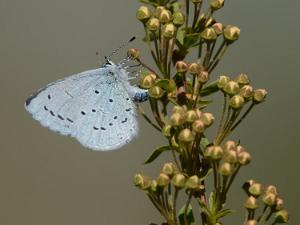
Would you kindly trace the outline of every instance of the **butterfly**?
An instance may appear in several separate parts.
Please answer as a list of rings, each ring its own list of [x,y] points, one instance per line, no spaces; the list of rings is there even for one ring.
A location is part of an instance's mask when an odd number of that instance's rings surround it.
[[[136,103],[148,100],[148,91],[130,84],[130,80],[128,68],[123,65],[129,60],[128,58],[116,64],[109,59],[99,68],[82,72],[51,83],[40,89],[26,100],[25,107],[35,120],[39,121],[43,125],[58,133],[76,138],[82,145],[90,149],[100,151],[105,151],[118,149],[132,140],[138,134],[138,129]]]

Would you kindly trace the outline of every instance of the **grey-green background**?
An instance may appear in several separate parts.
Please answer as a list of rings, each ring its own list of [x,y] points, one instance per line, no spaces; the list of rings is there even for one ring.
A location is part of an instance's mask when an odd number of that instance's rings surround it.
[[[161,163],[169,158],[167,154],[151,166],[141,166],[143,161],[153,148],[166,141],[140,118],[141,129],[139,137],[120,151],[108,152],[92,152],[85,149],[72,139],[57,135],[42,127],[30,117],[23,107],[24,100],[33,92],[42,86],[64,76],[99,66],[100,58],[94,55],[96,51],[100,51],[102,55],[109,54],[113,49],[133,35],[137,35],[140,39],[132,45],[141,48],[147,47],[140,41],[142,34],[142,26],[135,20],[135,10],[139,5],[137,1],[129,0],[112,1],[94,0],[81,1],[77,0],[0,0],[0,150],[0,225],[73,225],[86,224],[90,225],[145,224],[152,222],[161,222],[161,218],[143,193],[132,186],[132,175],[141,171],[156,177],[159,171]],[[254,86],[258,88],[264,87],[269,90],[268,100],[257,108],[237,130],[233,137],[239,137],[245,147],[249,149],[253,157],[253,162],[241,171],[231,191],[228,206],[237,210],[228,218],[228,224],[242,224],[244,212],[242,206],[245,196],[240,187],[243,181],[252,178],[265,184],[276,184],[292,217],[291,224],[298,224],[300,220],[299,207],[299,137],[299,79],[300,1],[258,0],[238,0],[227,2],[226,6],[216,17],[225,23],[238,25],[242,31],[240,40],[231,48],[213,76],[223,73],[234,76],[241,72],[249,74]],[[212,107],[213,112],[218,116],[219,107]],[[143,57],[150,59],[145,50],[142,50]],[[123,52],[113,59],[118,60],[124,56]]]

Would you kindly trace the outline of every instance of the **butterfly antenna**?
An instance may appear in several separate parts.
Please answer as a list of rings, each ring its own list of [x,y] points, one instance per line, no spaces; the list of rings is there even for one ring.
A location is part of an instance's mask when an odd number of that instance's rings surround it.
[[[136,39],[136,37],[134,36],[128,41],[127,41],[113,51],[109,56],[105,57],[106,60],[109,59],[114,55],[120,50],[127,46],[127,45]]]

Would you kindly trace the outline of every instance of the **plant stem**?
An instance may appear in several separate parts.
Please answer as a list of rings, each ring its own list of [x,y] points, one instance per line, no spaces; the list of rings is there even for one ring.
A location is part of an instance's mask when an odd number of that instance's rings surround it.
[[[154,128],[160,132],[162,131],[160,127],[155,124],[154,123],[146,114],[142,107],[141,106],[137,104],[137,108],[139,112],[140,114],[141,112],[141,114],[149,124],[153,126]]]
[[[241,167],[240,163],[235,170],[235,171],[230,178],[228,183],[227,186],[224,191],[224,195],[226,195],[228,192],[236,176],[238,172]]]
[[[228,49],[228,45],[226,43],[222,48],[220,53],[218,57],[212,61],[211,66],[208,67],[208,71],[210,74],[213,70],[218,64],[224,55],[227,49]]]
[[[223,103],[223,108],[220,121],[219,124],[217,132],[214,139],[214,145],[218,145],[217,140],[218,136],[219,137],[224,121],[226,111],[227,105],[227,96],[225,92],[223,94],[224,98]]]
[[[250,112],[253,108],[255,105],[255,103],[252,103],[246,111],[238,121],[234,124],[230,130],[231,131],[233,131],[245,118]]]

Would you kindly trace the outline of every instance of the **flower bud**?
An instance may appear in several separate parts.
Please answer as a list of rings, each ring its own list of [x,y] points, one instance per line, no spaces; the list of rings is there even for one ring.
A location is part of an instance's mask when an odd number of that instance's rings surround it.
[[[225,142],[223,146],[224,151],[228,151],[232,150],[235,151],[237,146],[236,147],[236,143],[232,140],[229,140]]]
[[[163,135],[166,137],[171,137],[171,132],[172,126],[167,124],[167,125],[164,126],[162,130]]]
[[[180,173],[176,174],[175,174],[172,179],[172,182],[175,187],[179,188],[183,188],[185,185],[186,179],[184,175]]]
[[[270,206],[274,206],[276,204],[276,200],[277,196],[272,193],[267,193],[269,194],[265,194],[262,199],[265,205]]]
[[[234,81],[228,81],[224,88],[223,89],[226,93],[230,95],[234,95],[238,94],[240,89],[238,83]]]
[[[173,38],[175,34],[176,28],[172,23],[167,23],[169,24],[165,24],[163,28],[163,36],[168,39]]]
[[[194,135],[191,131],[191,130],[187,128],[182,130],[181,130],[178,136],[178,140],[181,142],[183,142],[188,143],[193,141],[194,139]]]
[[[238,27],[230,25],[229,25],[227,26],[226,26],[223,33],[225,40],[229,42],[230,43],[234,42],[235,41],[239,38],[240,34],[240,29]]]
[[[242,187],[247,194],[250,195],[249,190],[250,186],[254,184],[256,182],[253,180],[249,180],[243,184]]]
[[[191,63],[189,66],[189,70],[188,68],[189,73],[193,75],[197,75],[199,72],[200,74],[201,68],[199,64],[194,62],[195,63]]]
[[[163,173],[159,173],[161,174],[157,177],[156,181],[158,186],[163,187],[167,186],[169,184],[170,180],[169,176]]]
[[[200,117],[201,121],[202,120],[206,127],[207,127],[211,126],[214,121],[215,118],[214,117],[212,113],[202,113]]]
[[[147,89],[151,88],[153,86],[154,82],[154,80],[152,76],[151,75],[147,75],[142,78],[144,79],[142,79],[140,84],[142,88]]]
[[[147,177],[141,174],[136,174],[134,177],[134,182],[135,186],[139,187],[140,189],[144,190],[148,189],[151,185],[151,180]]]
[[[161,11],[158,18],[159,18],[160,22],[164,24],[167,23],[171,22],[172,18],[172,14],[169,10],[165,9],[161,10]]]
[[[213,0],[210,2],[210,6],[212,10],[217,10],[223,7],[224,5],[224,0]]]
[[[195,111],[196,110],[191,110],[187,111],[185,120],[187,121],[185,122],[192,123],[196,120],[199,118],[198,117]]]
[[[204,84],[205,83],[209,80],[209,73],[206,71],[201,71],[198,75],[198,79],[200,83]]]
[[[278,195],[278,193],[276,187],[273,185],[269,185],[265,188],[265,192],[266,194],[271,193],[277,195]]]
[[[234,109],[241,109],[239,108],[243,107],[244,103],[245,102],[243,97],[239,95],[234,95],[230,100],[230,107]]]
[[[284,204],[283,199],[282,199],[278,197],[277,196],[275,210],[278,211],[284,209]]]
[[[218,37],[220,35],[223,33],[223,24],[221,23],[214,23],[212,26],[212,27],[215,31]]]
[[[151,12],[148,7],[144,6],[141,6],[137,11],[136,15],[137,19],[144,23],[148,21],[148,20],[151,16]]]
[[[249,220],[244,224],[247,225],[256,225],[259,223],[255,220]]]
[[[156,192],[157,190],[157,181],[156,180],[152,180],[151,183],[150,189],[152,192]]]
[[[205,41],[209,42],[217,39],[217,35],[214,29],[210,27],[211,28],[206,28],[201,34],[201,38],[205,40],[203,41]]]
[[[222,159],[222,158],[224,154],[224,153],[223,149],[219,146],[211,146],[207,148],[211,148],[212,149],[208,151],[210,151],[210,157],[214,160],[218,160]]]
[[[219,169],[219,173],[224,176],[228,176],[232,175],[233,171],[233,165],[227,162],[224,162],[220,165]]]
[[[253,96],[253,101],[256,103],[260,103],[264,101],[266,97],[267,93],[268,92],[264,89],[258,89],[254,91]]]
[[[154,14],[155,17],[159,18],[162,11],[166,9],[165,8],[164,6],[159,6],[157,7],[156,8]]]
[[[287,223],[289,219],[289,215],[287,211],[285,210],[281,210],[275,213],[275,222],[278,223]]]
[[[250,85],[246,85],[241,88],[239,93],[243,98],[248,99],[251,97],[252,97],[253,93],[253,89]]]
[[[199,120],[194,121],[193,125],[192,126],[194,132],[195,130],[195,132],[200,134],[204,132],[205,128],[205,123],[204,125],[203,121],[198,119]]]
[[[163,96],[164,92],[159,86],[153,86],[149,89],[149,93],[150,97],[154,98],[155,99],[159,99]]]
[[[235,80],[238,84],[242,85],[246,85],[250,83],[250,81],[248,77],[245,73],[240,73],[242,74],[239,74]]]
[[[248,188],[250,194],[255,197],[259,197],[262,193],[263,192],[263,188],[261,184],[259,183],[256,183],[252,184],[249,188],[249,190]]]
[[[198,176],[196,175],[189,177],[186,182],[186,187],[193,190],[198,189],[200,184],[200,180]]]
[[[185,106],[174,106],[172,110],[172,113],[179,113],[183,115],[185,114],[187,110]]]
[[[258,208],[258,204],[256,198],[252,196],[248,197],[244,204],[244,207],[247,209],[253,210]]]
[[[156,18],[152,18],[148,20],[147,25],[148,30],[153,31],[153,32],[158,30],[160,26],[160,21]]]
[[[184,115],[175,112],[175,113],[172,114],[170,120],[172,126],[179,126],[183,124],[184,122]]]
[[[177,61],[175,65],[176,71],[180,73],[184,73],[187,72],[188,68],[188,64],[184,61]]]
[[[176,166],[172,163],[165,163],[162,168],[161,172],[170,176],[171,176],[175,173],[176,169]]]
[[[241,152],[245,152],[246,150],[243,146],[239,145],[236,147],[236,148],[237,153],[240,154]]]
[[[241,165],[246,165],[250,163],[251,159],[251,157],[249,153],[245,151],[238,154],[238,160]]]
[[[127,51],[127,56],[133,59],[138,59],[140,54],[140,51],[139,50],[135,48],[132,48]]]
[[[171,139],[171,146],[175,148],[178,148],[179,146],[177,142],[176,143],[176,139],[174,135]]]
[[[238,156],[236,151],[232,150],[227,150],[226,152],[225,150],[224,159],[225,161],[229,163],[237,163],[238,161]]]
[[[185,22],[185,18],[184,14],[183,14],[180,12],[175,12],[173,15],[173,21],[174,25],[178,27],[184,24]]]
[[[229,77],[225,75],[222,75],[219,77],[218,84],[217,84],[220,89],[224,89],[224,88],[230,80],[230,78]]]

